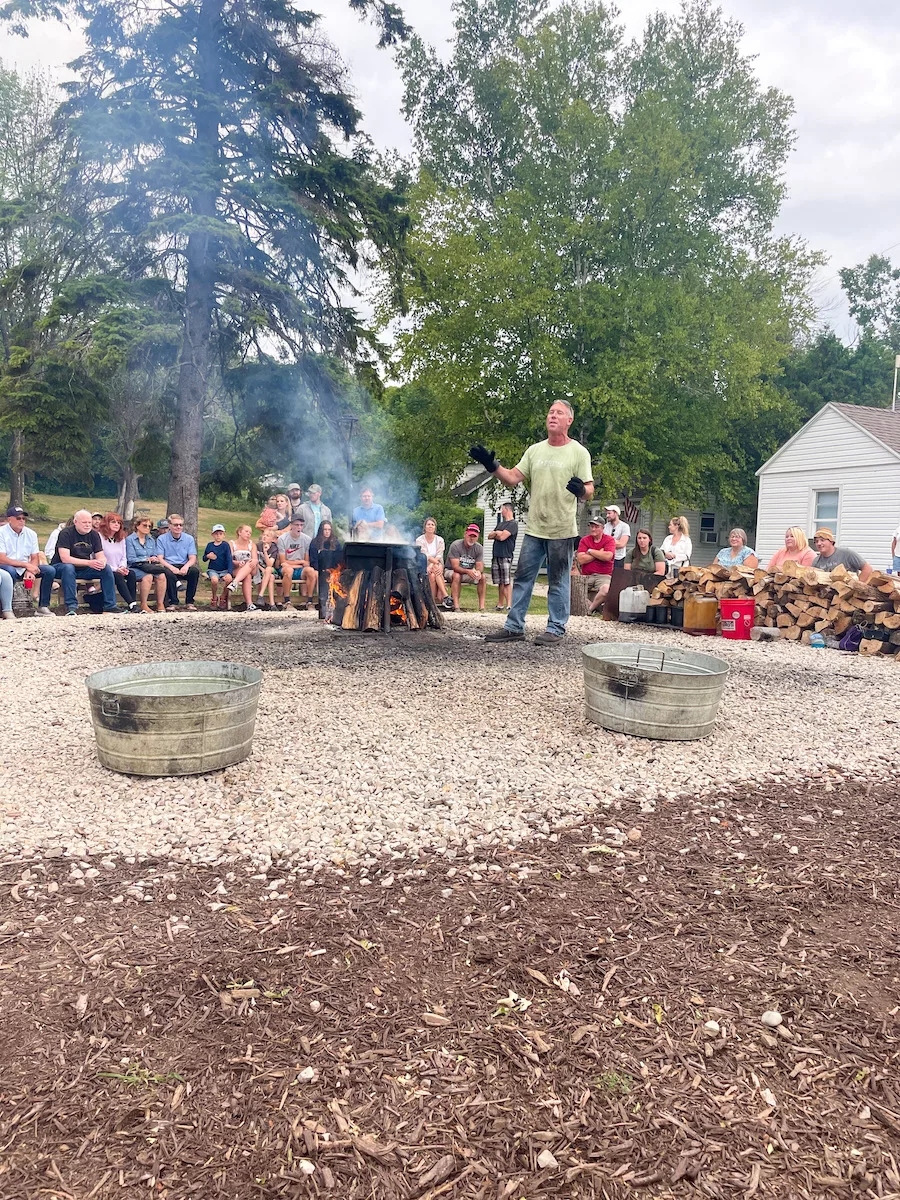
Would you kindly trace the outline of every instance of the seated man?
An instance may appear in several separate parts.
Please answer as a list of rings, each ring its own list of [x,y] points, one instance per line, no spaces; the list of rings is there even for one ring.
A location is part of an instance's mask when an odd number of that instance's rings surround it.
[[[185,607],[186,611],[197,611],[194,602],[199,579],[200,570],[197,564],[197,549],[195,539],[184,531],[184,519],[177,512],[168,515],[168,529],[157,540],[157,550],[163,560],[163,565],[167,572],[166,611],[178,609],[177,581],[182,578],[186,580]]]
[[[0,528],[0,570],[7,572],[14,582],[21,582],[27,587],[31,587],[36,578],[40,578],[39,615],[51,614],[50,606],[51,591],[55,576],[54,568],[40,562],[39,544],[35,532],[26,526],[27,512],[18,506],[12,505],[6,511],[7,523]]]
[[[463,583],[472,583],[476,585],[480,611],[484,612],[485,606],[486,582],[483,569],[484,561],[483,547],[478,540],[480,529],[478,525],[473,523],[468,526],[462,539],[455,540],[449,548],[448,555],[449,566],[447,574],[451,587],[451,605],[453,611],[460,611],[460,590]]]
[[[386,521],[383,507],[379,504],[375,504],[373,490],[368,487],[364,487],[360,494],[361,503],[353,509],[351,521],[351,532],[358,540],[367,541],[383,541],[383,532]]]
[[[73,525],[62,530],[57,541],[52,564],[56,578],[60,580],[67,616],[77,616],[77,580],[100,581],[103,597],[103,612],[118,613],[114,578],[112,570],[107,564],[102,548],[100,534],[93,528],[91,512],[82,508],[74,514]]]
[[[576,556],[582,575],[588,578],[588,592],[594,596],[587,611],[595,612],[602,607],[609,589],[613,570],[613,563],[617,547],[615,538],[604,531],[604,522],[599,516],[593,516],[589,523],[589,533],[580,540]]]
[[[288,529],[278,537],[279,565],[281,573],[283,604],[289,604],[292,585],[295,580],[299,582],[303,608],[309,608],[310,597],[316,593],[318,574],[309,564],[309,548],[312,540],[304,531],[304,519],[299,516],[294,516]]]
[[[858,554],[849,548],[836,546],[834,532],[827,528],[819,528],[814,535],[814,542],[818,553],[812,564],[814,569],[829,571],[840,565],[858,574],[861,582],[866,582],[874,569]]]

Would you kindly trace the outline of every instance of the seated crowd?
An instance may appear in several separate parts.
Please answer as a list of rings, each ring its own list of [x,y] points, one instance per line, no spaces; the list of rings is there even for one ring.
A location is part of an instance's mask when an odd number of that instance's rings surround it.
[[[328,569],[339,562],[342,545],[320,485],[310,484],[304,501],[300,485],[292,482],[284,493],[270,495],[254,529],[248,524],[238,525],[230,541],[222,524],[216,524],[201,556],[179,513],[157,522],[141,514],[127,527],[119,513],[79,511],[50,535],[43,554],[23,508],[10,505],[0,526],[0,609],[3,619],[13,619],[13,584],[38,588],[38,615],[51,615],[52,590],[59,591],[67,617],[78,614],[78,584],[86,585],[85,597],[93,612],[150,614],[156,612],[196,611],[196,592],[205,567],[213,610],[227,610],[231,601],[242,600],[245,612],[289,607],[296,584],[301,609],[316,607],[324,620],[328,604]],[[650,529],[639,529],[629,554],[630,528],[617,505],[609,505],[604,518],[591,516],[588,534],[579,540],[572,571],[587,577],[590,613],[603,608],[615,570],[624,570],[651,589],[655,576],[673,575],[690,562],[693,549],[686,517],[672,517],[661,547],[654,545]],[[446,549],[434,518],[427,517],[416,543],[435,603],[451,611],[459,611],[462,585],[474,585],[480,612],[486,608],[486,579],[480,526],[473,523]],[[841,564],[867,580],[873,568],[851,549],[836,546],[834,532],[823,527],[814,533],[814,552],[801,528],[788,528],[783,546],[770,559],[765,569],[776,570],[788,560],[827,571]],[[488,540],[493,543],[491,579],[498,589],[497,611],[509,611],[512,591],[512,566],[519,529],[511,504],[504,503]],[[377,541],[400,539],[367,486],[352,514],[351,535],[358,540]],[[735,528],[713,561],[718,566],[756,568],[760,562],[743,529]]]

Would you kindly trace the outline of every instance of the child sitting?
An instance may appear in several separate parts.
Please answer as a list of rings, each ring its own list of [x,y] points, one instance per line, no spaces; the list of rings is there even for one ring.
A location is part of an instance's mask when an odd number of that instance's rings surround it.
[[[231,547],[225,539],[225,529],[223,525],[217,524],[212,527],[212,541],[208,543],[202,557],[209,565],[207,571],[211,589],[211,608],[228,609],[228,594],[227,585],[231,583],[234,568]],[[221,598],[218,597],[218,589],[219,579],[223,585]]]

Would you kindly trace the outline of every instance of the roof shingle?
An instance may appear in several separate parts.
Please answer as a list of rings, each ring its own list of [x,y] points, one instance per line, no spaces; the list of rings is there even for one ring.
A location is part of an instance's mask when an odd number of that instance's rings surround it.
[[[832,407],[854,421],[896,453],[900,454],[900,412],[892,412],[891,410],[866,406],[832,402]]]

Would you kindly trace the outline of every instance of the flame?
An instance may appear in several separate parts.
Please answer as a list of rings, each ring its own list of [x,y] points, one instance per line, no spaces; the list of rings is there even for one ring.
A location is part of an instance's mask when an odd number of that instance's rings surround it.
[[[332,599],[336,597],[346,598],[347,592],[340,582],[340,578],[342,571],[342,566],[331,568],[328,573],[329,587]]]
[[[406,616],[405,605],[399,596],[395,592],[391,592],[390,599],[391,622],[394,624],[400,624],[404,625],[408,624]]]

